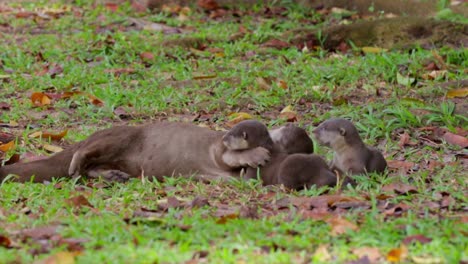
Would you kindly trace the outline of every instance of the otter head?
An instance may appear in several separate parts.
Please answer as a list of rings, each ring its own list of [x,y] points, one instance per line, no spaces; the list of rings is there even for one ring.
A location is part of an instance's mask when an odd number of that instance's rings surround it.
[[[311,139],[305,130],[292,124],[288,124],[281,127],[270,131],[270,135],[275,145],[279,147],[283,152],[290,154],[299,153],[303,153],[308,154],[313,153],[313,143]]]
[[[339,148],[346,145],[352,145],[361,142],[360,137],[356,128],[350,121],[342,118],[335,118],[324,121],[313,131],[315,137],[320,144],[334,148]]]
[[[267,127],[259,121],[251,120],[245,120],[237,124],[231,129],[223,136],[223,143],[228,149],[233,150],[241,150],[250,149],[258,147],[263,147],[267,149],[271,150],[273,146],[273,142],[269,134]]]

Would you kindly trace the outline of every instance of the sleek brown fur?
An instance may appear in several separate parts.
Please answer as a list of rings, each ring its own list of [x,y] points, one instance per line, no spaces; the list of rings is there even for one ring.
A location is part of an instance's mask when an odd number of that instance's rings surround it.
[[[362,140],[355,126],[348,120],[340,118],[333,119],[330,119],[320,124],[313,132],[318,142],[321,144],[332,148],[335,154],[331,166],[332,170],[337,170],[342,173],[354,175],[355,174],[359,174],[375,172],[380,173],[384,172],[387,164],[381,152],[375,148],[366,146]]]
[[[292,124],[288,123],[286,125],[270,131],[270,135],[275,145],[283,152],[290,154],[301,153],[308,154],[313,153],[313,143],[311,138],[310,138],[305,130]]]
[[[257,178],[258,171],[264,185],[282,184],[286,187],[292,189],[300,189],[314,185],[318,187],[327,185],[331,186],[336,184],[336,176],[329,169],[325,161],[317,155],[309,154],[313,149],[313,145],[311,139],[303,129],[292,125],[288,125],[272,131],[268,135],[266,126],[259,122],[256,121],[248,123],[239,123],[236,130],[230,130],[227,135],[232,142],[243,142],[238,144],[245,148],[262,146],[269,149],[272,141],[275,141],[271,149],[271,160],[265,165],[256,169],[249,166],[246,170],[245,179]],[[276,141],[270,138],[270,134],[274,134]],[[260,145],[259,142],[265,142]],[[298,154],[302,152],[306,154]]]
[[[223,145],[223,137],[226,132],[214,131],[188,123],[166,122],[160,122],[144,126],[129,126],[115,127],[96,132],[84,141],[74,144],[67,149],[46,159],[22,164],[17,164],[0,167],[0,181],[10,174],[18,175],[16,180],[22,182],[30,180],[34,174],[34,182],[49,181],[54,178],[83,175],[94,177],[101,176],[108,180],[123,181],[131,177],[146,176],[161,179],[165,176],[182,175],[204,180],[223,179],[239,175],[240,167],[262,165],[271,158],[269,151],[261,147],[240,151],[230,151]]]

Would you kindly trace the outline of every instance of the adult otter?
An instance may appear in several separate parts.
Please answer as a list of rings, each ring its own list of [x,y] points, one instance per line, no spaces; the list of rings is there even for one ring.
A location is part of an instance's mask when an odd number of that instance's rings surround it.
[[[226,142],[234,142],[245,149],[252,147],[263,147],[271,150],[271,160],[265,165],[257,169],[250,167],[246,168],[245,179],[257,178],[257,171],[264,185],[282,184],[288,188],[297,190],[314,185],[318,187],[325,186],[331,186],[336,184],[336,177],[322,158],[316,155],[310,154],[313,149],[312,141],[305,131],[298,127],[291,125],[284,126],[269,133],[265,125],[256,121],[251,120],[240,122],[234,130],[234,128],[227,132],[224,137]],[[269,134],[273,134],[276,141],[271,138]],[[225,145],[230,149],[230,144]]]
[[[335,118],[322,122],[313,132],[317,141],[321,144],[332,148],[335,153],[331,166],[332,170],[337,170],[342,173],[354,175],[354,174],[358,174],[375,172],[380,173],[384,172],[387,165],[386,161],[380,151],[372,147],[366,146],[362,140],[355,126],[348,120],[341,118]]]
[[[34,182],[49,181],[54,178],[83,175],[94,177],[101,176],[108,180],[123,181],[131,177],[137,177],[142,175],[156,177],[159,181],[164,176],[181,175],[188,176],[192,175],[198,179],[210,180],[215,179],[226,179],[230,177],[239,175],[240,167],[247,166],[254,167],[265,164],[271,156],[268,149],[261,147],[232,151],[224,146],[223,139],[225,132],[215,131],[192,124],[172,122],[159,122],[154,124],[133,127],[129,126],[115,127],[96,132],[85,140],[72,145],[63,151],[45,159],[22,164],[16,164],[0,167],[0,181],[10,174],[19,175],[16,179],[21,182],[29,181],[34,174]]]

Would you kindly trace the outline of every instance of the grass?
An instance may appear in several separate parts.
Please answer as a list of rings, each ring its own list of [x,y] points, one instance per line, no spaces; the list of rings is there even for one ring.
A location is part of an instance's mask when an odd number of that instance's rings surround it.
[[[166,182],[142,182],[136,179],[124,184],[113,184],[104,188],[100,184],[63,179],[47,185],[4,181],[0,189],[0,258],[2,263],[30,263],[35,260],[60,256],[59,252],[71,252],[78,263],[174,263],[204,261],[212,263],[274,263],[323,262],[343,263],[361,258],[355,250],[370,247],[380,251],[379,262],[389,262],[388,253],[403,246],[407,256],[399,258],[404,262],[428,261],[446,263],[456,263],[467,260],[466,217],[466,165],[455,157],[466,150],[443,141],[425,145],[420,137],[431,137],[420,129],[431,126],[446,128],[455,133],[468,128],[466,114],[457,111],[463,104],[462,100],[445,98],[446,88],[440,87],[443,82],[466,79],[467,50],[443,47],[435,50],[449,67],[443,77],[432,80],[423,78],[428,60],[437,62],[433,51],[417,48],[410,51],[394,51],[363,55],[356,49],[345,54],[329,52],[319,48],[306,52],[292,48],[281,50],[261,47],[262,43],[300,25],[310,28],[319,27],[311,21],[335,23],[337,19],[289,4],[285,16],[263,17],[264,6],[252,7],[254,14],[210,20],[205,13],[193,8],[186,21],[177,20],[179,14],[161,13],[136,14],[126,3],[115,12],[87,1],[79,1],[77,5],[56,19],[15,18],[15,13],[0,13],[0,35],[0,75],[8,76],[0,79],[0,101],[9,104],[9,109],[1,112],[0,123],[16,122],[19,126],[1,129],[18,137],[16,153],[42,153],[45,141],[27,137],[33,131],[69,131],[65,142],[78,142],[97,130],[114,125],[147,123],[157,119],[192,120],[198,115],[198,121],[212,127],[223,127],[232,112],[247,112],[271,126],[285,123],[278,115],[285,106],[292,105],[299,115],[298,122],[310,132],[319,122],[335,116],[352,118],[367,143],[380,147],[388,160],[402,160],[416,164],[410,172],[394,170],[385,175],[358,176],[356,187],[287,192],[279,187],[262,187],[260,182],[200,183],[186,179],[167,178]],[[358,227],[338,235],[333,234],[334,225],[318,217],[317,211],[289,204],[283,209],[276,204],[284,198],[313,197],[324,193],[355,197],[367,202],[367,207],[328,207],[323,213],[344,218]],[[92,105],[86,95],[76,95],[69,99],[53,100],[50,106],[34,107],[30,99],[31,92],[61,93],[72,90],[86,92],[102,100],[103,106]],[[134,27],[129,17],[180,28],[188,33],[171,35]],[[414,191],[407,193],[392,192],[384,200],[384,186],[401,183],[414,187]],[[57,232],[50,232],[40,238],[23,235],[25,229],[57,226]],[[63,4],[17,3],[28,12],[42,7],[61,8]],[[399,135],[405,130],[418,145],[399,148]],[[418,79],[413,86],[398,85],[397,73]],[[194,209],[189,205],[196,197],[205,197],[210,204]],[[430,242],[404,243],[405,238],[423,234]],[[229,41],[229,37],[238,32],[240,26],[251,32],[235,41]],[[85,196],[92,207],[70,202],[70,197]],[[174,196],[183,204],[179,208],[164,208]],[[317,152],[330,160],[332,155],[328,149],[316,145]],[[130,117],[121,119],[114,111],[121,106]],[[129,73],[112,73],[111,69],[132,69]],[[64,70],[56,74],[50,72],[57,64]],[[140,55],[149,51],[154,58],[145,59]],[[286,89],[279,86],[279,80],[287,83]],[[260,77],[267,81],[267,87],[259,81]],[[430,169],[429,162],[440,164]],[[200,80],[194,76],[209,76]]]

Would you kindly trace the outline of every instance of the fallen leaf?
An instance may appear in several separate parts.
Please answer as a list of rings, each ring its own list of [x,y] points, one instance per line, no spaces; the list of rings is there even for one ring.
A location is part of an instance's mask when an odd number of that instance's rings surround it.
[[[31,138],[37,138],[41,137],[43,139],[56,140],[60,140],[67,135],[68,130],[65,130],[57,134],[47,132],[43,132],[39,131],[31,133],[28,137]]]
[[[281,111],[279,117],[281,118],[285,118],[288,122],[292,122],[297,121],[297,112],[293,110],[292,106],[290,104],[283,109]]]
[[[105,3],[104,5],[106,9],[110,11],[115,12],[118,10],[119,5],[116,3]]]
[[[439,137],[444,140],[448,143],[453,145],[457,145],[463,148],[467,148],[468,146],[468,138],[458,135],[448,131],[448,130],[442,128],[438,128],[435,130],[435,134]]]
[[[220,8],[218,3],[214,0],[198,0],[197,3],[198,6],[203,9],[209,11],[215,10]]]
[[[387,255],[387,260],[390,262],[400,262],[404,260],[407,256],[408,251],[406,247],[403,245],[401,245],[400,248],[392,249]]]
[[[140,58],[144,61],[149,61],[154,59],[154,54],[151,52],[143,52],[140,54]]]
[[[381,48],[377,47],[362,47],[361,50],[366,54],[371,54],[380,53],[388,51],[388,49]]]
[[[99,106],[103,106],[104,104],[104,102],[98,98],[90,94],[88,94],[89,101],[94,105]]]
[[[45,94],[41,92],[34,92],[31,96],[31,100],[33,104],[33,105],[38,106],[50,105],[51,103],[51,99]]]
[[[357,248],[352,250],[352,253],[360,258],[365,257],[367,256],[370,262],[373,263],[377,263],[378,261],[382,256],[379,249],[378,248],[370,247],[360,247],[362,248]]]
[[[418,192],[416,187],[401,183],[391,183],[393,184],[389,184],[382,187],[382,191],[387,192],[394,192],[400,194],[407,194],[416,193]]]
[[[229,214],[222,216],[217,220],[216,219],[216,224],[226,224],[228,220],[237,219],[239,218],[239,214],[235,213],[233,214]]]
[[[348,230],[352,230],[354,231],[358,229],[357,225],[343,218],[339,217],[335,217],[325,220],[331,227],[331,235],[334,236],[340,235],[347,232]]]
[[[204,197],[202,197],[198,196],[194,198],[194,200],[190,203],[190,207],[193,208],[200,208],[205,206],[209,206],[210,205],[208,199]]]
[[[74,196],[67,199],[66,198],[66,203],[76,208],[80,208],[84,206],[92,208],[94,208],[87,198],[82,195],[77,195],[79,196]]]
[[[5,102],[0,102],[0,109],[2,110],[6,110],[6,111],[10,110],[11,107],[10,104],[9,104]]]
[[[448,98],[454,98],[456,97],[463,98],[468,96],[468,88],[464,87],[466,88],[454,89],[447,91],[446,96]]]
[[[435,257],[427,256],[411,256],[411,259],[414,263],[419,264],[434,264],[445,263],[445,261],[443,259]]]
[[[66,251],[62,252],[58,252],[40,261],[36,261],[32,264],[74,264],[75,262],[75,257],[81,254],[82,253],[76,252],[71,252]]]
[[[253,118],[249,113],[241,112],[236,112],[238,113],[233,113],[228,116],[229,120],[225,125],[230,128],[234,127],[237,124],[242,121],[251,119]]]
[[[53,153],[57,153],[63,151],[63,149],[61,147],[48,144],[43,144],[43,148],[48,151]]]
[[[198,75],[192,77],[194,78],[192,79],[197,80],[212,79],[217,77],[217,74],[210,74],[206,75]]]
[[[6,152],[14,148],[15,147],[15,143],[14,141],[10,141],[10,142],[3,144],[0,145],[0,151],[5,152]]]
[[[124,74],[131,74],[136,72],[136,70],[132,68],[117,68],[115,69],[107,69],[103,72],[114,74],[112,75],[117,76]]]
[[[278,80],[277,83],[278,87],[284,90],[287,90],[288,89],[288,85],[286,81],[282,80]]]
[[[408,86],[412,85],[415,81],[416,79],[408,76],[404,76],[399,73],[397,73],[396,80],[397,78],[397,83],[404,86]]]
[[[7,237],[2,235],[0,235],[0,245],[1,247],[10,248],[12,244],[11,240]]]
[[[315,251],[312,258],[314,263],[317,262],[328,262],[331,260],[331,256],[328,250],[328,245],[324,244],[326,245],[320,245]]]
[[[58,226],[40,226],[42,227],[38,227],[27,229],[25,229],[20,232],[21,235],[27,238],[30,238],[34,240],[45,239],[49,238],[57,234],[57,230]]]
[[[408,245],[416,241],[422,244],[426,244],[431,242],[432,240],[432,239],[420,234],[416,234],[418,235],[412,235],[405,238],[402,242],[404,245]]]
[[[415,163],[406,161],[392,160],[387,160],[387,164],[390,169],[403,169],[406,171],[408,171],[415,167]]]
[[[263,47],[273,48],[280,49],[285,49],[290,47],[290,44],[284,41],[277,39],[271,39],[261,45]]]

